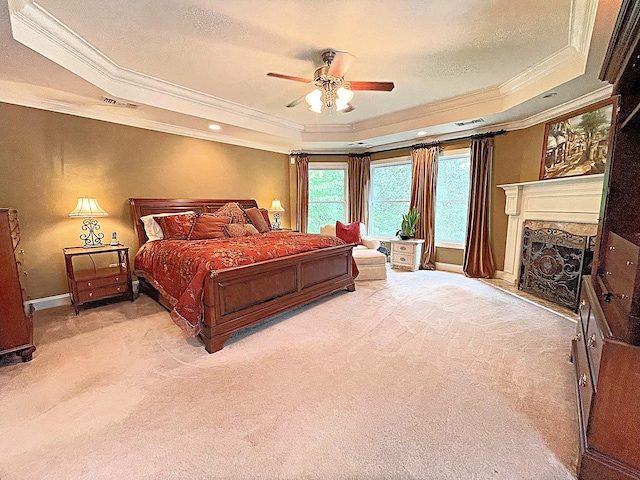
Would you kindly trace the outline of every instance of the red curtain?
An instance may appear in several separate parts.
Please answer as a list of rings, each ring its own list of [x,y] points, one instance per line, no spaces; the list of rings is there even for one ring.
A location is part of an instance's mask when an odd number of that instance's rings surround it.
[[[493,146],[493,138],[472,139],[471,145],[470,166],[471,172],[469,208],[463,269],[466,276],[474,278],[492,278],[495,272],[495,266],[490,245],[490,219],[491,177]]]
[[[438,168],[439,146],[434,146],[429,148],[417,148],[411,151],[412,163],[412,170],[411,207],[416,207],[420,215],[416,230],[415,238],[425,239],[420,265],[421,269],[435,270],[435,219],[436,185]]]
[[[297,228],[301,233],[307,233],[308,221],[309,186],[308,180],[309,168],[309,162],[307,154],[297,154],[295,160],[296,164],[297,182],[297,209],[296,220]]]
[[[360,156],[350,155],[348,158],[348,200],[349,222],[361,222],[368,225],[368,202],[370,191],[370,165],[371,163],[370,156]]]

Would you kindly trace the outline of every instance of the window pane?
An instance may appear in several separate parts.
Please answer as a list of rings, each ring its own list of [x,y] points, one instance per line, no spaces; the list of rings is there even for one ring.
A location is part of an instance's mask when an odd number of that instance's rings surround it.
[[[309,202],[329,202],[333,201],[344,202],[345,194],[345,169],[327,170],[314,170],[310,169],[309,174]]]
[[[465,240],[467,217],[470,174],[470,162],[467,156],[449,158],[441,157],[438,164],[438,170],[435,227],[435,238],[437,243],[445,243],[464,244]]]
[[[411,189],[411,163],[397,165],[386,165],[374,166],[372,170],[372,201],[397,200],[409,200]]]
[[[369,231],[370,235],[387,236],[395,236],[396,231],[400,228],[403,214],[408,213],[411,191],[411,164],[408,159],[404,164],[372,165],[371,186],[370,219]]]
[[[400,228],[402,220],[402,215],[408,213],[410,201],[404,202],[376,202],[372,203],[372,208],[370,215],[372,225],[370,235],[394,236],[396,232]]]
[[[329,224],[335,225],[336,221],[339,220],[343,222],[345,221],[344,214],[345,202],[337,202],[333,203],[309,203],[308,222],[308,233],[319,233],[322,226]]]

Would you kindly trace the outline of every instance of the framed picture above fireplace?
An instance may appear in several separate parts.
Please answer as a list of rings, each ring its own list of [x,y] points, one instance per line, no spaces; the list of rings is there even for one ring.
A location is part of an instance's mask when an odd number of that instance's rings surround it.
[[[605,100],[558,118],[546,123],[540,175],[541,180],[546,179],[604,173],[605,162],[613,139],[616,113],[617,109],[617,96]]]

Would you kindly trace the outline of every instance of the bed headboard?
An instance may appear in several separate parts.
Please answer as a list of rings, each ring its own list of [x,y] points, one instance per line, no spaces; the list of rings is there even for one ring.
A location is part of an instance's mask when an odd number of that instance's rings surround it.
[[[178,213],[186,211],[193,211],[197,213],[213,213],[225,204],[231,202],[236,202],[245,208],[258,207],[257,202],[252,199],[179,199],[157,198],[129,198],[132,220],[135,232],[138,239],[138,246],[143,245],[148,239],[141,220],[141,216],[165,213]]]

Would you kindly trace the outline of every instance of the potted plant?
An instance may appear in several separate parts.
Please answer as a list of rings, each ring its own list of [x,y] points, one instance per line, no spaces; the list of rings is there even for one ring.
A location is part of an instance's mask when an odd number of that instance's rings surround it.
[[[412,207],[407,214],[402,215],[402,219],[401,228],[395,233],[403,240],[407,240],[413,237],[415,233],[420,214],[417,210],[416,207]]]

